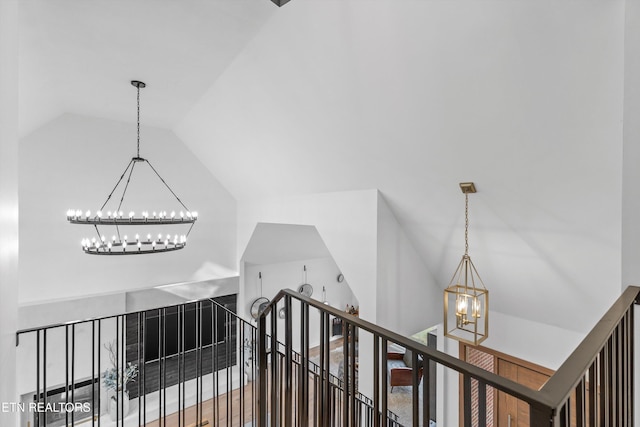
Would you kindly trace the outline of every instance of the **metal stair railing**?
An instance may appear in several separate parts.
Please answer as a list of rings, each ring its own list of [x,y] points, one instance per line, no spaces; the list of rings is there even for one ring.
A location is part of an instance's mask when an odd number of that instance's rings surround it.
[[[422,359],[424,367],[420,378],[418,368],[412,371],[412,399],[410,424],[414,426],[428,425],[434,418],[430,400],[430,366],[436,364],[461,375],[461,426],[487,427],[487,398],[490,388],[517,398],[528,406],[529,425],[534,427],[632,425],[634,413],[633,403],[633,357],[634,343],[633,310],[639,299],[640,287],[629,286],[572,354],[540,390],[531,389],[359,318],[290,290],[281,290],[262,312],[258,320],[258,426],[357,426],[361,417],[356,402],[358,390],[355,379],[357,375],[369,375],[372,379],[373,427],[385,426],[387,421],[382,415],[388,412],[387,346],[395,343],[413,352],[413,367]],[[345,364],[342,381],[346,386],[339,406],[332,405],[329,372],[329,335],[330,317],[341,318],[345,329],[343,348]],[[311,387],[302,375],[296,380],[294,365],[300,363],[308,372],[309,356],[310,308],[318,314],[319,320],[312,325],[318,328],[320,339],[320,365],[319,385]],[[299,313],[295,320],[300,336],[297,341],[299,361],[294,361],[293,303]],[[274,351],[270,353],[267,349],[275,347],[282,332],[284,336],[284,359],[281,364]],[[370,358],[371,371],[364,373],[357,369],[357,353]],[[310,394],[320,403],[320,412],[311,414],[308,406]],[[284,327],[278,326],[278,304],[284,308]],[[420,380],[424,385],[420,396]],[[284,384],[279,389],[273,384]]]

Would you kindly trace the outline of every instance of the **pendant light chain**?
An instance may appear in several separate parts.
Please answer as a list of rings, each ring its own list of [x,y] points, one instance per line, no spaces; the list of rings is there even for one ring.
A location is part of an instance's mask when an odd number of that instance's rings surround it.
[[[465,256],[468,256],[468,250],[469,246],[468,241],[468,230],[469,226],[468,209],[468,193],[465,193]]]
[[[140,157],[140,85],[138,85],[137,88],[137,157]]]

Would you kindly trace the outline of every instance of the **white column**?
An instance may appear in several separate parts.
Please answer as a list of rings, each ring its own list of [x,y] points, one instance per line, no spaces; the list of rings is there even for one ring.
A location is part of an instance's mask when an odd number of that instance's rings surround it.
[[[17,402],[15,369],[16,365],[15,331],[17,327],[18,283],[18,132],[18,5],[17,0],[0,0],[0,352],[2,359],[0,366],[0,402]],[[5,426],[17,425],[18,419],[17,413],[0,411],[0,425]]]

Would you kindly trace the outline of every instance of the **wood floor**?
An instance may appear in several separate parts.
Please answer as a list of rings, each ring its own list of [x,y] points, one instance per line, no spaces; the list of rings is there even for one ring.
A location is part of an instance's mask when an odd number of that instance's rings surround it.
[[[146,424],[147,427],[193,427],[197,426],[196,419],[202,419],[203,425],[212,426],[222,426],[226,427],[237,426],[243,426],[252,421],[257,414],[257,408],[253,406],[253,394],[256,383],[250,383],[243,387],[226,394],[205,401],[200,405],[196,405],[189,407],[182,411],[168,415],[164,418]]]
[[[200,405],[189,407],[182,411],[168,415],[159,420],[147,423],[145,427],[182,427],[213,426],[228,427],[235,426],[243,427],[247,425],[257,425],[257,421],[252,421],[257,418],[257,407],[253,398],[253,393],[257,393],[257,382],[250,382],[245,386],[233,391],[205,401]],[[309,417],[313,418],[314,404],[313,388],[310,384],[309,409]],[[343,345],[342,338],[330,342],[329,351],[334,350]],[[309,349],[309,357],[319,356],[319,347]],[[202,424],[197,424],[196,420],[202,420]],[[294,394],[296,386],[294,383]]]

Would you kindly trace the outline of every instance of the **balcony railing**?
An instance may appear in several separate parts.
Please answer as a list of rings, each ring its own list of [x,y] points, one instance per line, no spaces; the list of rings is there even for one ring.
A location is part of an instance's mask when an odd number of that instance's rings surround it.
[[[190,427],[207,425],[244,427],[257,425],[257,384],[253,380],[258,374],[256,354],[257,330],[255,325],[240,318],[235,312],[235,297],[223,297],[216,299],[207,299],[155,309],[22,330],[17,332],[16,341],[20,358],[20,384],[26,384],[27,390],[23,390],[21,403],[27,409],[32,404],[41,409],[24,411],[21,425],[36,426],[87,425],[96,426],[169,426]],[[338,406],[344,392],[344,385],[339,378],[322,370],[318,364],[311,362],[305,365],[310,383],[317,383],[323,374],[331,388],[330,406]],[[357,425],[366,427],[372,417],[372,400],[357,392],[354,399],[363,416]],[[279,366],[289,359],[284,353],[284,344],[274,341],[273,359]],[[301,355],[293,352],[289,356],[296,372],[302,372]],[[387,417],[390,426],[398,425],[398,416],[388,410]],[[127,378],[127,372],[135,372],[135,377],[122,388],[122,378]]]
[[[203,300],[156,309],[24,330],[17,332],[19,389],[25,410],[20,425],[37,426],[81,425],[86,426],[250,426],[371,426],[428,425],[436,420],[441,425],[453,425],[456,421],[436,419],[431,402],[431,366],[439,365],[461,377],[462,426],[486,426],[488,387],[518,398],[527,406],[529,426],[633,426],[633,394],[634,306],[638,301],[640,288],[629,286],[565,362],[540,390],[533,390],[400,335],[290,290],[282,290],[258,318],[258,328],[234,314],[235,302]],[[424,370],[412,369],[409,410],[399,416],[390,400],[387,350],[393,343],[412,351],[413,366],[422,361]],[[341,319],[344,333],[339,347],[330,341],[332,318]],[[342,361],[341,373],[334,376],[336,358]],[[121,386],[128,371],[136,379]],[[277,315],[283,307],[284,319]]]

